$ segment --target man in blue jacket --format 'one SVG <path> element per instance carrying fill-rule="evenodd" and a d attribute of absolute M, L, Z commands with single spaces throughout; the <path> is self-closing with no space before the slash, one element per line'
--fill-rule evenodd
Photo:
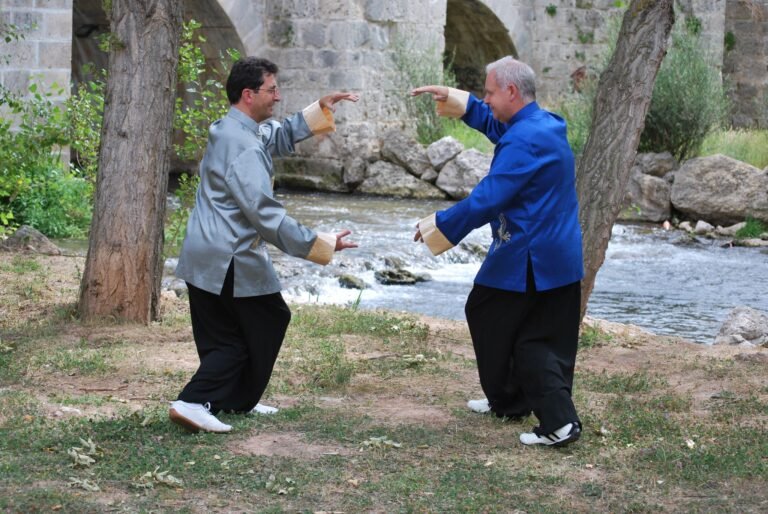
<path fill-rule="evenodd" d="M 541 109 L 535 101 L 535 74 L 528 65 L 507 56 L 487 66 L 483 101 L 466 92 L 441 86 L 426 86 L 414 89 L 411 95 L 433 94 L 440 115 L 461 118 L 467 125 L 485 134 L 496 145 L 490 170 L 467 198 L 420 221 L 413 240 L 425 242 L 435 256 L 456 245 L 474 229 L 490 224 L 493 239 L 466 303 L 465 311 L 477 359 L 480 382 L 487 399 L 468 401 L 469 408 L 477 412 L 493 412 L 500 417 L 521 418 L 533 412 L 541 424 L 519 438 L 524 445 L 565 445 L 578 439 L 582 428 L 571 397 L 580 318 L 580 281 L 583 276 L 582 244 L 575 184 L 575 166 L 564 119 Z"/>

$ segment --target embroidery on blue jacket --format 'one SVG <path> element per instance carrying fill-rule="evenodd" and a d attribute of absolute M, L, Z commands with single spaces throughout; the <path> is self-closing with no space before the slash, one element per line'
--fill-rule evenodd
<path fill-rule="evenodd" d="M 507 222 L 505 216 L 503 214 L 499 214 L 499 219 L 500 225 L 497 231 L 497 235 L 496 242 L 494 250 L 496 250 L 504 243 L 510 240 L 511 236 L 507 229 Z"/>

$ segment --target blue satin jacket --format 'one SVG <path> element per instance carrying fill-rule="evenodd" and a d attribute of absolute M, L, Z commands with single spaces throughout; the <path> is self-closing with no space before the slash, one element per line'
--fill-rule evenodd
<path fill-rule="evenodd" d="M 474 96 L 470 95 L 463 121 L 469 126 L 483 133 L 496 145 L 489 173 L 481 180 L 468 197 L 448 209 L 436 213 L 436 226 L 452 244 L 457 245 L 471 230 L 490 223 L 492 238 L 488 253 L 475 279 L 476 284 L 517 292 L 526 291 L 527 260 L 530 256 L 537 291 L 552 289 L 579 281 L 583 276 L 582 242 L 575 185 L 575 160 L 567 140 L 566 123 L 561 117 L 543 110 L 534 102 L 528 104 L 507 123 L 501 123 L 493 118 L 490 108 Z"/>

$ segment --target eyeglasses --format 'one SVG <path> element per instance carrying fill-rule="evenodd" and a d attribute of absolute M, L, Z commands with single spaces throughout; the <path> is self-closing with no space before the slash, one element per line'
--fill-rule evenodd
<path fill-rule="evenodd" d="M 273 97 L 279 95 L 279 89 L 276 85 L 267 89 L 253 89 L 252 91 L 255 93 L 260 91 L 264 91 L 273 96 Z"/>

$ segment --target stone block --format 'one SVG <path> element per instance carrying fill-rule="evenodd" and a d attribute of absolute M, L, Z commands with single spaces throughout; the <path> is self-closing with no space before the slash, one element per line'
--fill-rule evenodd
<path fill-rule="evenodd" d="M 370 31 L 368 23 L 363 22 L 331 22 L 328 29 L 330 46 L 334 48 L 344 50 L 349 49 L 360 48 L 368 43 Z"/>
<path fill-rule="evenodd" d="M 306 80 L 314 86 L 312 87 L 323 88 L 328 88 L 328 75 L 327 71 L 323 70 L 308 70 L 306 73 Z"/>
<path fill-rule="evenodd" d="M 2 75 L 2 84 L 14 93 L 27 94 L 30 83 L 30 72 L 27 70 L 14 70 L 12 71 L 4 71 Z"/>
<path fill-rule="evenodd" d="M 329 85 L 331 88 L 351 90 L 360 90 L 364 88 L 364 76 L 361 70 L 357 69 L 347 69 L 349 70 L 335 71 L 331 72 L 329 76 Z"/>
<path fill-rule="evenodd" d="M 5 0 L 3 7 L 4 9 L 13 8 L 25 8 L 34 7 L 35 3 L 35 0 Z"/>
<path fill-rule="evenodd" d="M 366 0 L 364 6 L 364 15 L 367 20 L 381 22 L 389 22 L 402 21 L 406 19 L 408 0 L 392 0 L 388 1 L 374 0 Z"/>
<path fill-rule="evenodd" d="M 323 10 L 321 5 L 325 0 L 268 0 L 266 6 L 266 16 L 270 18 L 289 18 L 293 19 L 310 18 L 317 18 L 323 16 Z"/>
<path fill-rule="evenodd" d="M 369 46 L 374 49 L 379 50 L 384 50 L 388 48 L 390 44 L 389 30 L 386 27 L 378 25 L 369 25 Z"/>
<path fill-rule="evenodd" d="M 281 70 L 285 68 L 306 68 L 313 60 L 313 52 L 310 50 L 292 48 L 281 51 L 280 61 L 276 61 Z"/>
<path fill-rule="evenodd" d="M 10 68 L 36 69 L 38 65 L 37 60 L 37 47 L 36 43 L 23 40 L 9 43 L 3 45 L 3 53 L 6 61 L 5 64 Z"/>
<path fill-rule="evenodd" d="M 343 63 L 343 54 L 335 50 L 323 50 L 315 52 L 313 61 L 314 65 L 323 68 L 335 68 Z"/>
<path fill-rule="evenodd" d="M 42 12 L 32 11 L 12 11 L 11 16 L 11 23 L 17 26 L 19 30 L 24 37 L 24 40 L 33 41 L 45 37 L 45 30 Z"/>
<path fill-rule="evenodd" d="M 360 19 L 362 16 L 361 8 L 355 0 L 323 0 L 321 6 L 323 19 L 335 20 L 339 19 L 343 20 L 354 19 Z"/>
<path fill-rule="evenodd" d="M 270 44 L 277 47 L 286 47 L 293 46 L 296 42 L 296 29 L 293 22 L 289 20 L 276 20 L 268 23 L 267 28 L 267 39 Z"/>
<path fill-rule="evenodd" d="M 67 42 L 55 42 L 51 43 L 45 42 L 39 42 L 39 66 L 42 68 L 52 69 L 50 68 L 71 69 L 72 61 L 72 45 Z"/>
<path fill-rule="evenodd" d="M 43 18 L 43 22 L 46 40 L 62 40 L 71 42 L 72 36 L 72 11 L 62 10 L 60 11 L 45 12 Z"/>
<path fill-rule="evenodd" d="M 312 23 L 304 23 L 298 24 L 298 30 L 300 37 L 300 39 L 305 47 L 309 46 L 317 48 L 321 48 L 325 46 L 326 42 L 326 28 L 324 23 L 310 22 Z"/>
<path fill-rule="evenodd" d="M 61 9 L 71 9 L 73 6 L 73 0 L 35 0 L 35 6 L 38 8 Z"/>

